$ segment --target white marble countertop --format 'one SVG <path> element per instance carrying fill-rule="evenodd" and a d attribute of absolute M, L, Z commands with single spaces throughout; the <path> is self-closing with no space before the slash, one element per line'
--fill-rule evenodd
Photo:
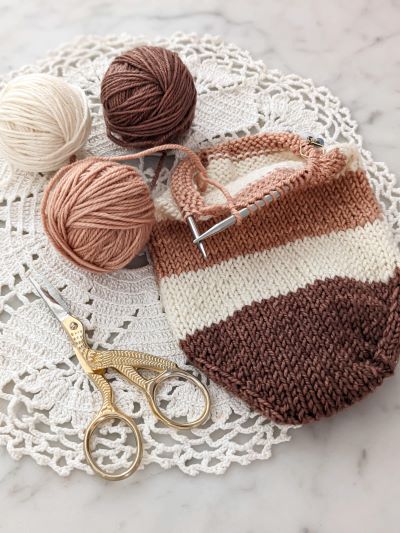
<path fill-rule="evenodd" d="M 331 419 L 297 430 L 290 443 L 277 447 L 271 460 L 244 467 L 234 466 L 223 476 L 200 475 L 192 479 L 175 470 L 165 471 L 155 467 L 148 468 L 124 482 L 114 484 L 77 472 L 68 478 L 61 478 L 48 468 L 38 466 L 28 457 L 16 463 L 0 448 L 0 533 L 67 532 L 166 532 L 315 533 L 397 533 L 400 529 L 400 372 L 374 394 L 349 410 Z M 271 0 L 220 0 L 119 1 L 71 0 L 63 3 L 46 0 L 30 0 L 23 2 L 0 0 L 0 73 L 42 57 L 50 49 L 80 34 L 104 34 L 125 32 L 150 35 L 168 35 L 178 30 L 217 34 L 247 49 L 271 67 L 313 78 L 316 83 L 328 86 L 350 109 L 360 125 L 366 147 L 372 150 L 376 160 L 386 161 L 391 169 L 400 175 L 400 161 L 397 144 L 400 136 L 400 91 L 398 82 L 400 71 L 400 2 L 385 0 L 341 0 L 319 3 L 309 0 L 285 3 Z"/>

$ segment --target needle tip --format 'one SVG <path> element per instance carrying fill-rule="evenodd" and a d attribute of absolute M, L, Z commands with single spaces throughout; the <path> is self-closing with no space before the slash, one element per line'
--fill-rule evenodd
<path fill-rule="evenodd" d="M 197 243 L 198 248 L 200 251 L 204 259 L 207 259 L 207 254 L 205 250 L 204 244 L 200 242 Z"/>

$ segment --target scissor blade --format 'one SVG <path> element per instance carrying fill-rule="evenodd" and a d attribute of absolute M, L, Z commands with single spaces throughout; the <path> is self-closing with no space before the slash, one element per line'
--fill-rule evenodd
<path fill-rule="evenodd" d="M 66 304 L 57 290 L 46 280 L 46 288 L 43 288 L 35 279 L 28 275 L 29 280 L 33 286 L 37 294 L 42 298 L 49 308 L 61 323 L 66 317 L 70 315 L 68 308 Z"/>

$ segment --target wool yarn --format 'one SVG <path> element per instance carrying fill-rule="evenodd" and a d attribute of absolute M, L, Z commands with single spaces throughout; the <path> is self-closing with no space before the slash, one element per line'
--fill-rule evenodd
<path fill-rule="evenodd" d="M 193 79 L 188 69 L 176 53 L 163 48 L 152 46 L 143 46 L 128 51 L 114 59 L 110 65 L 102 81 L 101 88 L 101 98 L 108 137 L 117 144 L 130 149 L 151 147 L 179 139 L 189 128 L 193 120 L 197 95 Z"/>
<path fill-rule="evenodd" d="M 154 206 L 147 186 L 135 169 L 130 166 L 95 158 L 89 158 L 68 165 L 55 174 L 46 188 L 42 204 L 42 221 L 46 232 L 56 249 L 65 257 L 77 265 L 93 272 L 110 272 L 122 268 L 136 255 L 141 251 L 147 242 L 154 222 Z"/>
<path fill-rule="evenodd" d="M 173 144 L 166 144 L 137 153 L 108 158 L 93 157 L 74 162 L 60 169 L 50 181 L 45 191 L 41 207 L 42 219 L 45 231 L 55 248 L 65 257 L 78 266 L 94 272 L 111 272 L 123 267 L 144 248 L 148 241 L 154 222 L 154 206 L 148 187 L 135 168 L 119 163 L 127 160 L 131 161 L 161 151 L 172 149 L 182 151 L 187 154 L 200 179 L 206 181 L 205 170 L 198 156 L 186 147 Z"/>
<path fill-rule="evenodd" d="M 10 81 L 0 94 L 0 154 L 14 167 L 25 171 L 44 172 L 58 170 L 74 154 L 84 145 L 90 132 L 91 124 L 91 118 L 86 97 L 83 91 L 79 88 L 71 85 L 62 79 L 46 74 L 36 73 L 21 76 Z"/>

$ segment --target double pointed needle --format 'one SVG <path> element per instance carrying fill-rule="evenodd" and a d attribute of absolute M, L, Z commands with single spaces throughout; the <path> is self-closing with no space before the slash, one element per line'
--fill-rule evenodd
<path fill-rule="evenodd" d="M 199 240 L 198 239 L 200 236 L 198 229 L 193 217 L 189 216 L 187 219 L 188 224 L 194 238 L 193 242 L 194 242 L 201 253 L 204 259 L 207 259 L 207 255 L 206 253 L 204 244 Z"/>
<path fill-rule="evenodd" d="M 192 232 L 195 237 L 193 243 L 198 246 L 203 244 L 202 241 L 223 231 L 237 222 L 237 218 L 233 215 L 231 215 L 217 223 L 200 235 L 196 227 L 197 236 L 194 235 L 193 229 Z M 274 200 L 280 198 L 280 193 L 277 191 L 272 191 L 271 194 L 266 195 L 263 199 L 258 200 L 244 208 L 238 210 L 238 214 L 243 218 L 245 218 L 259 209 L 270 203 Z M 190 226 L 189 218 L 193 217 L 188 217 L 188 222 Z"/>
<path fill-rule="evenodd" d="M 192 216 L 189 216 L 187 220 L 190 228 L 194 237 L 193 244 L 194 242 L 206 260 L 207 255 L 202 241 L 223 231 L 237 222 L 237 218 L 235 215 L 231 215 L 217 223 L 203 233 L 201 235 Z M 237 211 L 241 218 L 245 218 L 254 212 L 280 197 L 280 193 L 277 191 L 271 191 L 271 193 L 258 200 L 248 206 Z M 324 147 L 324 139 L 320 137 L 316 137 L 309 135 L 306 140 L 307 144 L 322 148 Z M 302 153 L 300 148 L 300 155 L 307 158 L 308 156 Z"/>

